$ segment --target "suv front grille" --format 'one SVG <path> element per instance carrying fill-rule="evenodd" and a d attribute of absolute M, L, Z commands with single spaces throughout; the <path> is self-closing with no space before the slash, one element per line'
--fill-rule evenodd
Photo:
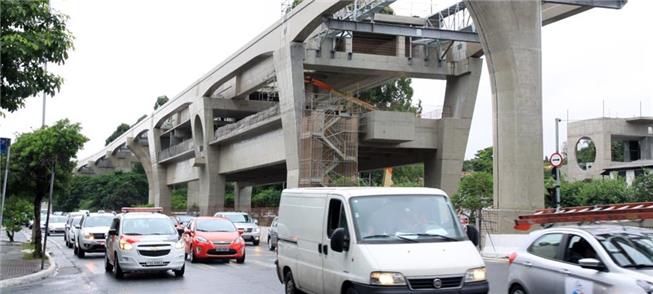
<path fill-rule="evenodd" d="M 435 289 L 433 282 L 435 278 L 421 278 L 419 279 L 408 279 L 409 284 L 412 289 Z M 441 287 L 438 289 L 451 288 L 460 287 L 462 282 L 462 277 L 445 277 L 439 278 L 441 281 Z"/>
<path fill-rule="evenodd" d="M 94 239 L 105 239 L 105 234 L 103 233 L 94 233 L 93 235 Z"/>
<path fill-rule="evenodd" d="M 246 232 L 252 232 L 252 228 L 248 228 L 247 227 Z"/>
<path fill-rule="evenodd" d="M 154 257 L 163 256 L 167 255 L 170 251 L 170 249 L 165 249 L 167 250 L 138 250 L 139 254 L 143 256 Z"/>

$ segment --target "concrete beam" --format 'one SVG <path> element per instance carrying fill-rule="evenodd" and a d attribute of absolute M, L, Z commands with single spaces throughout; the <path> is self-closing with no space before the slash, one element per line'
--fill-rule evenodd
<path fill-rule="evenodd" d="M 417 78 L 438 79 L 446 79 L 446 76 L 456 74 L 454 65 L 450 63 L 440 63 L 434 59 L 427 61 L 420 59 L 414 59 L 410 62 L 407 57 L 386 56 L 370 54 L 354 53 L 350 59 L 346 52 L 334 52 L 334 59 L 326 54 L 317 55 L 313 53 L 307 53 L 304 59 L 304 69 L 345 74 L 388 75 L 397 76 L 405 76 Z"/>
<path fill-rule="evenodd" d="M 619 9 L 623 8 L 627 1 L 625 0 L 542 0 L 542 3 L 560 4 L 578 6 L 583 6 L 600 8 Z"/>
<path fill-rule="evenodd" d="M 271 107 L 277 104 L 277 102 L 264 101 L 244 100 L 238 100 L 215 98 L 208 98 L 205 103 L 206 107 L 210 109 L 222 111 L 226 113 L 231 112 L 254 113 L 262 111 Z"/>
<path fill-rule="evenodd" d="M 345 20 L 325 19 L 324 24 L 330 29 L 334 30 L 359 32 L 411 37 L 444 40 L 470 42 L 479 43 L 479 36 L 474 32 L 446 30 L 431 28 L 418 28 L 404 25 L 381 23 L 361 22 Z"/>

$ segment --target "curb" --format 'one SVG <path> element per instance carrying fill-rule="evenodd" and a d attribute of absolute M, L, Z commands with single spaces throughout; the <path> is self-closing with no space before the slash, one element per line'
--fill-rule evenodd
<path fill-rule="evenodd" d="M 34 282 L 48 278 L 54 275 L 56 267 L 56 262 L 55 264 L 54 258 L 51 257 L 50 252 L 46 251 L 45 255 L 48 258 L 49 266 L 47 269 L 42 270 L 35 273 L 23 276 L 5 280 L 0 281 L 0 289 L 8 287 L 16 286 L 29 283 Z"/>

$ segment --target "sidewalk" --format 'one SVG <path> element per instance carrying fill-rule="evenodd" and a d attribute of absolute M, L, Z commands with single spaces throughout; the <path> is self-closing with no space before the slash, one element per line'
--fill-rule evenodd
<path fill-rule="evenodd" d="M 10 243 L 5 231 L 2 229 L 0 240 L 0 281 L 16 278 L 32 274 L 40 271 L 41 259 L 23 259 L 22 245 L 27 242 L 30 232 L 26 231 L 17 232 L 15 235 L 15 242 Z M 47 257 L 43 268 L 48 269 L 49 265 Z"/>

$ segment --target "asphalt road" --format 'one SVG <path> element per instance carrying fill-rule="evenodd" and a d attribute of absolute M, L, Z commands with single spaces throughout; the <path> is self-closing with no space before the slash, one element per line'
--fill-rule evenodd
<path fill-rule="evenodd" d="M 104 269 L 104 253 L 87 254 L 84 259 L 80 259 L 74 255 L 72 249 L 68 249 L 65 245 L 62 236 L 51 236 L 48 240 L 50 250 L 53 254 L 57 264 L 57 274 L 53 277 L 33 284 L 3 289 L 1 293 L 158 293 L 204 293 L 208 290 L 212 293 L 283 293 L 283 287 L 277 279 L 274 268 L 274 253 L 268 250 L 264 242 L 259 246 L 247 245 L 247 258 L 244 264 L 237 264 L 233 261 L 228 263 L 212 261 L 192 264 L 187 262 L 185 276 L 177 279 L 172 273 L 156 275 L 134 274 L 127 275 L 124 280 L 116 280 L 110 273 L 106 273 Z M 490 281 L 491 293 L 507 293 L 506 281 L 507 271 L 507 264 L 500 262 L 487 261 L 488 275 Z"/>

